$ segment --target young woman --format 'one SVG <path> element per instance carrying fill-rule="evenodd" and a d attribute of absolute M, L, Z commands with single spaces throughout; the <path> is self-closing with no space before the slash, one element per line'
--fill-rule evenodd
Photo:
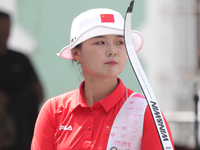
<path fill-rule="evenodd" d="M 76 61 L 81 64 L 84 79 L 79 88 L 48 100 L 43 106 L 40 112 L 36 124 L 31 149 L 34 150 L 108 150 L 112 149 L 151 150 L 163 150 L 149 109 L 143 96 L 135 93 L 131 90 L 126 88 L 123 84 L 121 79 L 117 77 L 124 69 L 127 58 L 123 34 L 123 29 L 124 21 L 122 16 L 118 12 L 108 9 L 93 9 L 82 13 L 73 20 L 71 31 L 71 44 L 63 48 L 58 55 L 66 59 Z M 143 40 L 141 34 L 136 31 L 132 31 L 133 40 L 136 51 L 138 51 L 142 48 Z M 169 127 L 165 119 L 170 136 L 172 142 L 172 139 Z"/>

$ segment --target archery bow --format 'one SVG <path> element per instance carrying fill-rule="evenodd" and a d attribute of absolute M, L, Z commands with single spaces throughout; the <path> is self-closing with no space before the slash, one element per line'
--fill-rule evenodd
<path fill-rule="evenodd" d="M 134 2 L 134 0 L 132 0 L 129 7 L 128 8 L 126 14 L 124 28 L 124 34 L 125 42 L 127 53 L 129 57 L 129 60 L 136 76 L 138 81 L 139 81 L 140 86 L 142 89 L 145 96 L 153 117 L 155 125 L 157 129 L 158 134 L 160 139 L 163 150 L 173 150 L 173 148 L 167 129 L 161 112 L 155 96 L 154 93 L 142 68 L 136 53 L 135 50 L 132 39 L 131 32 L 131 19 Z"/>

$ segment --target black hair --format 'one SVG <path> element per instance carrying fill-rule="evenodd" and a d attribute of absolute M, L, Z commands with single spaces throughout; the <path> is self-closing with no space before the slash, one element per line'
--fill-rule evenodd
<path fill-rule="evenodd" d="M 5 18 L 10 19 L 10 15 L 1 11 L 0 12 L 0 18 Z"/>
<path fill-rule="evenodd" d="M 82 47 L 82 43 L 81 43 L 77 45 L 76 44 L 76 49 L 80 50 Z"/>

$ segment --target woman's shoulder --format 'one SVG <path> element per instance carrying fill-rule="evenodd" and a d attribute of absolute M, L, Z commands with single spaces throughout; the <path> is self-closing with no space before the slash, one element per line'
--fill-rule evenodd
<path fill-rule="evenodd" d="M 70 103 L 71 103 L 71 101 L 75 99 L 77 96 L 78 89 L 76 89 L 71 91 L 70 91 L 57 96 L 51 98 L 46 101 L 42 107 L 45 107 L 52 110 L 54 112 L 58 111 L 62 106 L 62 108 L 64 107 Z"/>

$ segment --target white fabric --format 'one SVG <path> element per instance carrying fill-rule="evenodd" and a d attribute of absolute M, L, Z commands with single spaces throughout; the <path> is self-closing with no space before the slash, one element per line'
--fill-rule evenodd
<path fill-rule="evenodd" d="M 147 105 L 145 98 L 136 93 L 133 93 L 126 101 L 123 105 L 115 119 L 109 137 L 107 148 L 107 150 L 141 150 L 142 137 L 143 131 L 143 125 L 144 115 Z"/>
<path fill-rule="evenodd" d="M 111 35 L 123 35 L 124 21 L 124 20 L 120 13 L 113 10 L 104 8 L 105 9 L 99 8 L 97 9 L 91 9 L 87 11 L 82 13 L 73 20 L 71 28 L 70 44 L 67 46 L 63 47 L 61 51 L 57 55 L 63 58 L 68 59 L 73 59 L 73 58 L 71 54 L 71 49 L 72 49 L 77 45 L 82 42 L 96 36 L 113 34 Z M 143 44 L 143 38 L 141 34 L 137 31 L 132 30 L 131 32 L 136 52 L 137 52 L 142 48 Z M 113 15 L 114 21 L 115 22 L 104 22 L 100 19 L 102 14 L 109 14 Z"/>

